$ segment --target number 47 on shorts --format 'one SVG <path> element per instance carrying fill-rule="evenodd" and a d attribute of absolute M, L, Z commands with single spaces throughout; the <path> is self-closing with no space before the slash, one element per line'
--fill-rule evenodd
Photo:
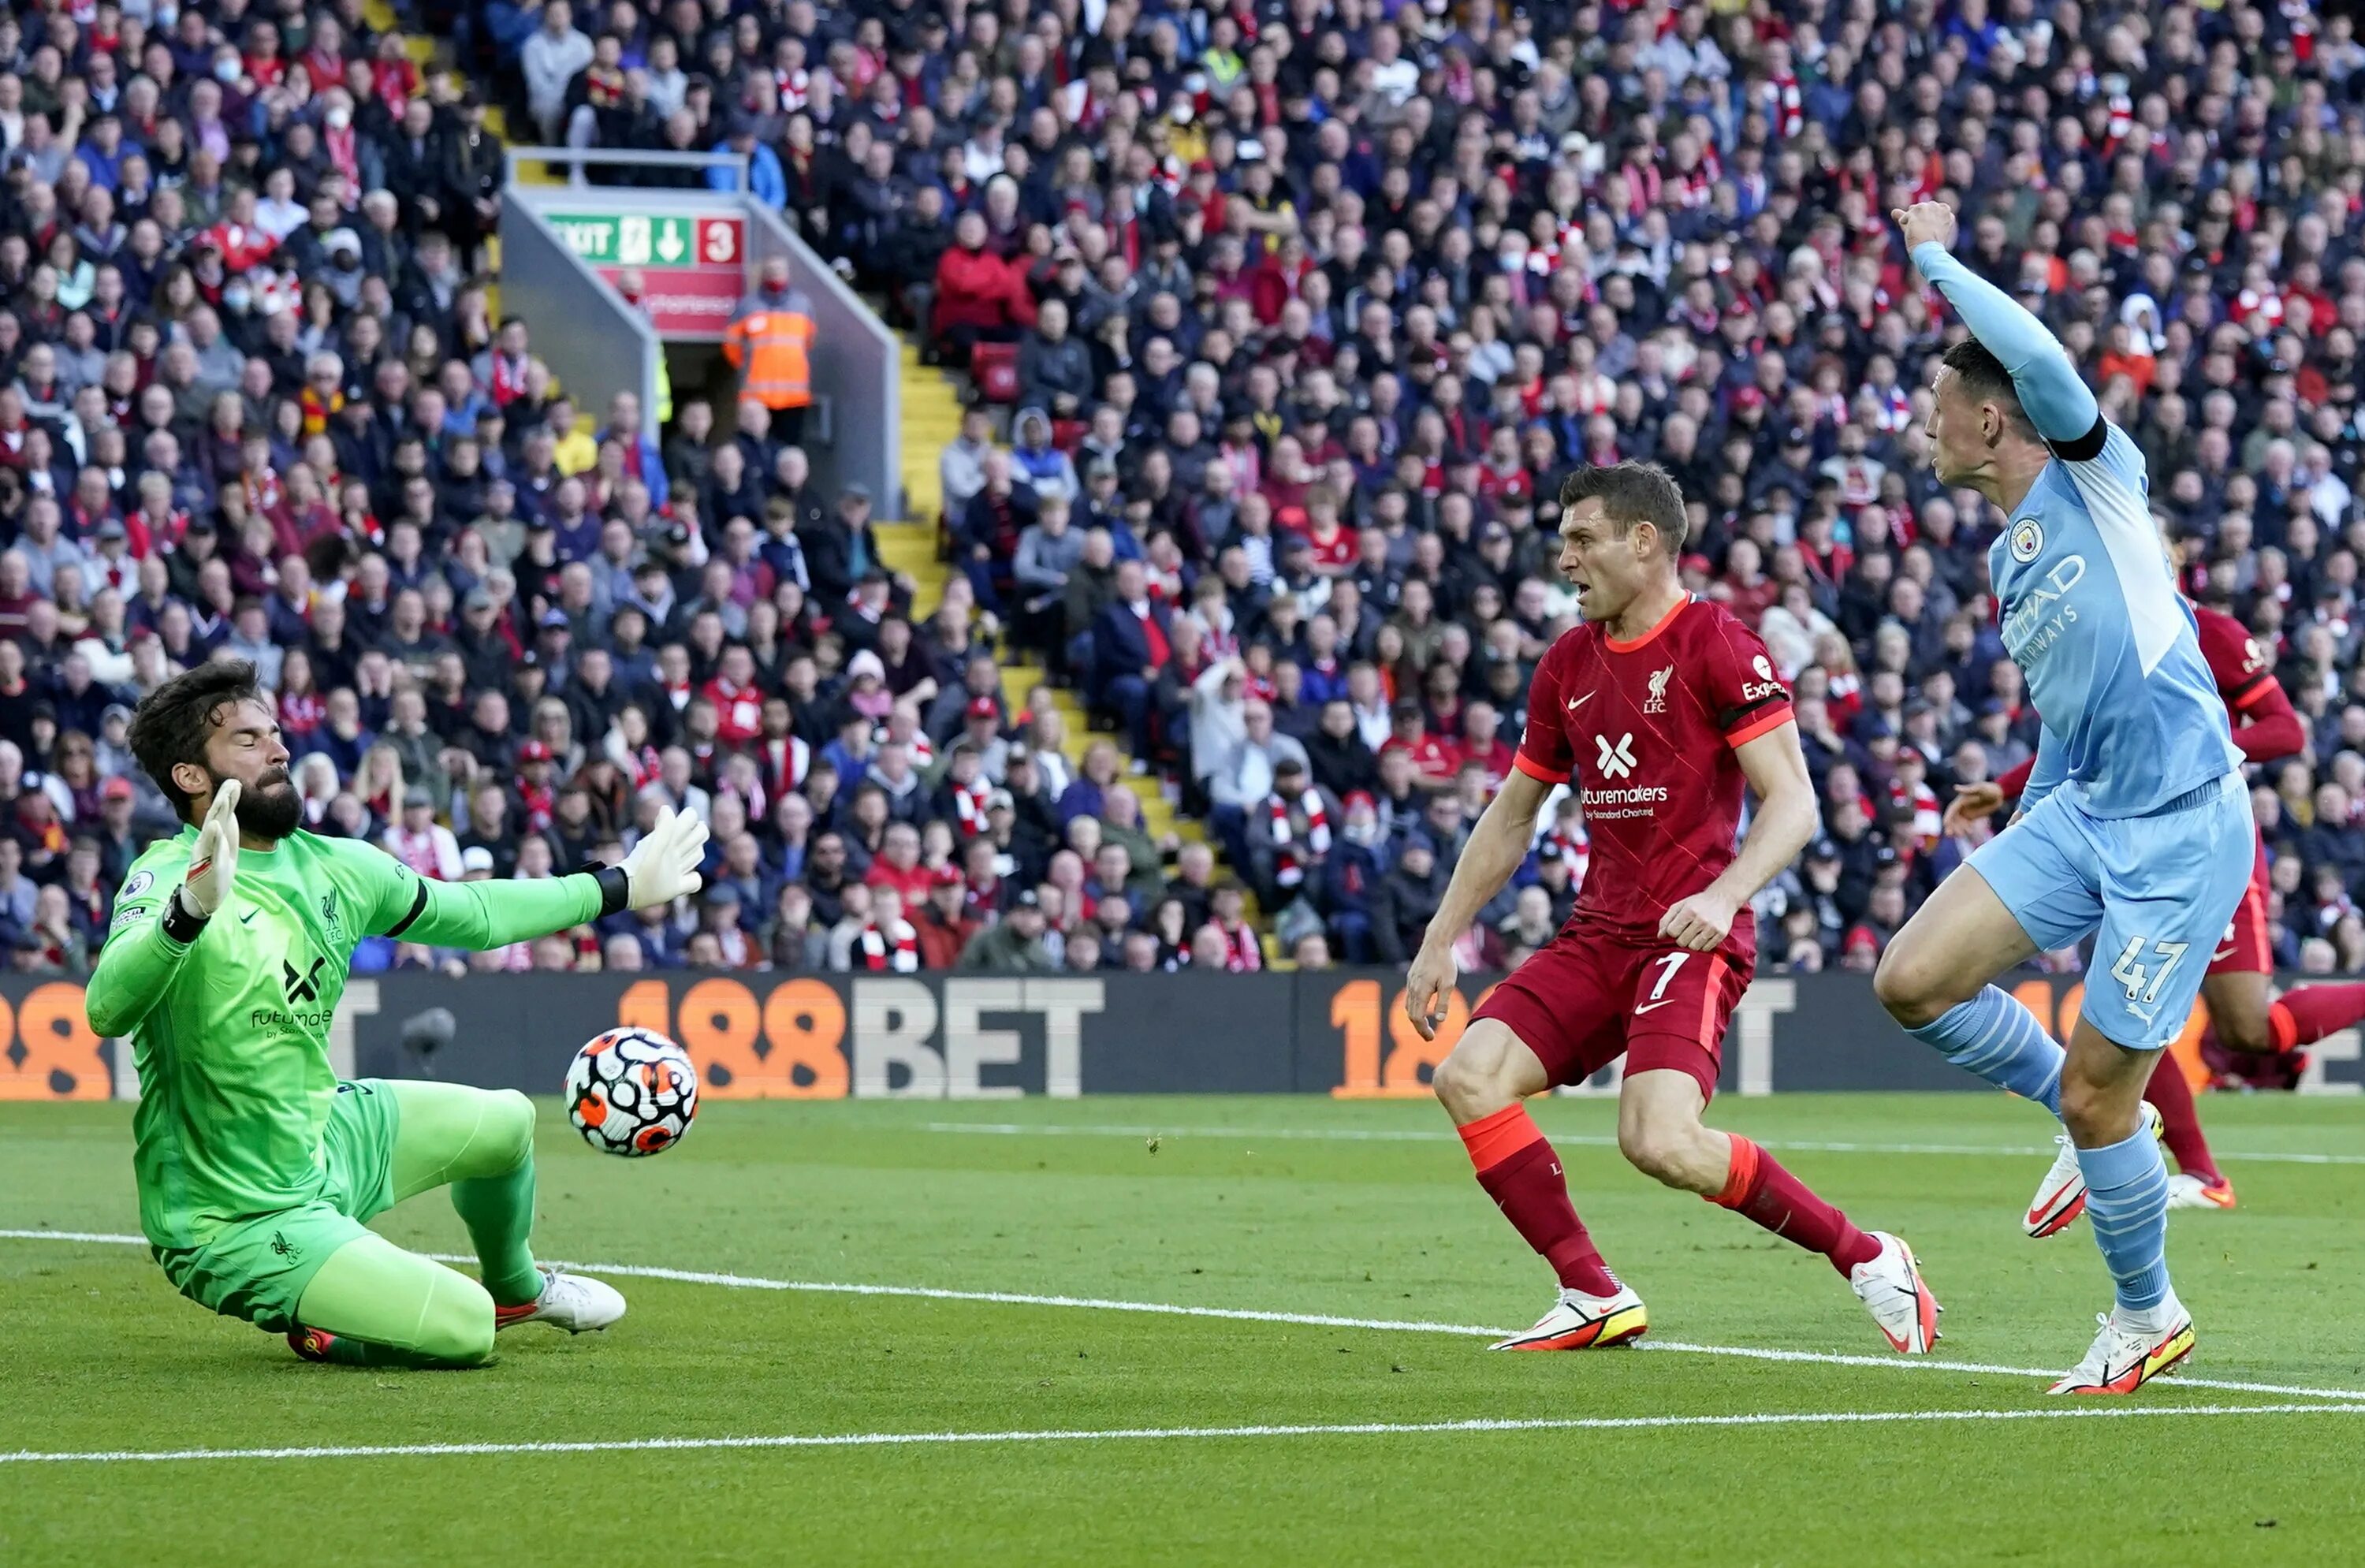
<path fill-rule="evenodd" d="M 2156 1008 L 2162 990 L 2178 962 L 2184 957 L 2191 944 L 2148 940 L 2139 935 L 2132 937 L 2110 968 L 2109 974 L 2124 987 L 2129 1004 Z M 2148 965 L 2142 960 L 2147 945 L 2155 961 Z"/>

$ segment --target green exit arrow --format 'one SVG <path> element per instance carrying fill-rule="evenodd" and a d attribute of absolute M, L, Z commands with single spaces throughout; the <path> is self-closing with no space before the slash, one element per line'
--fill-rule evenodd
<path fill-rule="evenodd" d="M 695 253 L 695 216 L 680 215 L 612 214 L 552 211 L 544 216 L 577 257 L 588 264 L 670 268 L 696 266 L 700 259 Z"/>

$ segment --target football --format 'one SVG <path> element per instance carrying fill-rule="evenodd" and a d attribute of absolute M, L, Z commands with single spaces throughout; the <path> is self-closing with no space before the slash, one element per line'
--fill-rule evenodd
<path fill-rule="evenodd" d="M 623 1027 L 603 1033 L 585 1045 L 571 1063 L 565 1083 L 570 1119 L 588 1143 L 605 1152 L 631 1158 L 656 1154 L 674 1145 L 689 1131 L 696 1114 L 699 1086 L 696 1071 L 686 1051 L 674 1041 L 645 1028 Z"/>

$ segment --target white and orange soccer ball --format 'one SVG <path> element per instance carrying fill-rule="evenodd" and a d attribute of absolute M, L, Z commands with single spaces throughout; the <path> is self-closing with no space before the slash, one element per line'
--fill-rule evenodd
<path fill-rule="evenodd" d="M 604 1152 L 628 1157 L 653 1155 L 671 1147 L 688 1133 L 696 1114 L 699 1087 L 696 1070 L 687 1052 L 675 1041 L 644 1028 L 622 1027 L 605 1032 L 586 1044 L 571 1063 L 565 1084 L 570 1119 L 587 1142 Z"/>

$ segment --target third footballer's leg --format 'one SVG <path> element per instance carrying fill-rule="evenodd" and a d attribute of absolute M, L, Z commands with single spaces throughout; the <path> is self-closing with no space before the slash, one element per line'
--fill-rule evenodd
<path fill-rule="evenodd" d="M 2197 1096 L 2184 1067 L 2170 1051 L 2161 1052 L 2144 1096 L 2159 1112 L 2164 1141 L 2179 1170 L 2170 1180 L 2170 1208 L 2233 1208 L 2235 1192 L 2218 1166 L 2200 1121 Z M 2202 998 L 2210 1020 L 2210 1030 L 2225 1044 L 2259 1040 L 2261 1046 L 2238 1045 L 2235 1048 L 2267 1048 L 2272 997 L 2268 975 L 2263 970 L 2223 970 L 2214 966 L 2202 984 Z"/>
<path fill-rule="evenodd" d="M 499 1327 L 530 1321 L 547 1321 L 575 1332 L 606 1327 L 624 1314 L 622 1296 L 600 1282 L 536 1266 L 530 1247 L 535 1192 L 533 1148 L 534 1114 L 531 1101 L 515 1091 L 489 1091 L 443 1083 L 397 1080 L 385 1084 L 400 1111 L 392 1163 L 393 1197 L 398 1202 L 448 1183 L 454 1209 L 469 1231 Z"/>

